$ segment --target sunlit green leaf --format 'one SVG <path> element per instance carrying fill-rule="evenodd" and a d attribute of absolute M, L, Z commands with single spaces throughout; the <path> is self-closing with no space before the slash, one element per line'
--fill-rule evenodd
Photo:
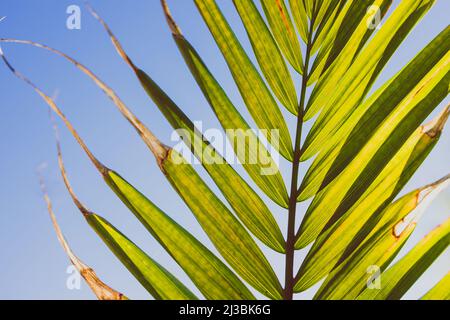
<path fill-rule="evenodd" d="M 275 220 L 267 207 L 261 199 L 249 186 L 226 162 L 209 144 L 205 142 L 195 129 L 193 124 L 156 84 L 141 71 L 137 69 L 139 75 L 143 77 L 147 86 L 164 114 L 175 128 L 184 128 L 191 134 L 190 139 L 195 147 L 193 151 L 203 159 L 202 163 L 210 174 L 245 225 L 263 242 L 278 252 L 284 252 L 284 239 Z M 272 187 L 271 197 L 275 199 L 283 206 L 287 206 L 287 193 L 282 179 L 278 169 L 271 158 L 260 149 L 257 155 L 266 161 L 268 168 L 262 168 L 257 165 L 253 165 L 245 157 L 249 170 L 254 176 L 258 178 L 257 183 L 262 185 L 273 182 L 277 183 L 278 188 Z M 61 52 L 39 44 L 26 41 L 25 43 L 44 48 L 64 57 L 91 78 L 116 104 L 122 113 L 134 126 L 147 145 L 151 144 L 147 139 L 149 135 L 148 130 L 131 112 L 111 89 L 84 66 Z M 284 187 L 284 196 L 279 194 Z M 264 169 L 271 173 L 266 176 Z M 246 139 L 241 139 L 244 143 Z M 249 157 L 256 157 L 247 155 Z"/>
<path fill-rule="evenodd" d="M 315 17 L 314 18 L 314 22 L 313 29 L 316 30 L 320 24 L 321 24 L 327 21 L 327 20 L 338 4 L 340 2 L 342 3 L 346 1 L 334 0 L 324 0 L 316 2 L 316 6 L 318 6 L 319 7 L 315 9 L 317 13 Z"/>
<path fill-rule="evenodd" d="M 287 59 L 297 72 L 302 73 L 303 71 L 303 67 L 302 54 L 297 34 L 291 19 L 290 14 L 283 0 L 260 0 L 267 19 L 273 34 L 281 50 Z"/>
<path fill-rule="evenodd" d="M 313 43 L 311 49 L 311 54 L 315 54 L 325 43 L 325 39 L 329 37 L 333 31 L 333 27 L 337 23 L 336 19 L 340 17 L 340 13 L 345 6 L 347 2 L 343 1 L 336 0 L 331 2 L 323 19 L 318 19 L 316 20 L 319 24 L 315 34 L 314 35 Z M 316 81 L 311 77 L 315 77 L 315 74 L 320 72 L 313 72 L 316 68 L 315 65 L 318 60 L 321 56 L 316 56 L 314 60 L 313 66 L 310 71 L 309 83 Z"/>
<path fill-rule="evenodd" d="M 369 290 L 367 287 L 358 297 L 358 299 L 365 300 L 397 300 L 402 298 L 403 296 L 428 268 L 442 253 L 450 245 L 450 218 L 448 221 L 431 232 L 414 247 L 401 259 L 379 276 L 382 283 L 380 290 Z"/>
<path fill-rule="evenodd" d="M 166 158 L 162 160 L 162 169 L 169 181 L 192 211 L 214 245 L 228 263 L 242 278 L 263 294 L 273 299 L 282 299 L 281 286 L 270 264 L 252 238 L 237 220 L 201 179 L 192 167 L 175 150 L 169 150 Z"/>
<path fill-rule="evenodd" d="M 185 140 L 192 149 L 195 155 L 200 158 L 202 164 L 211 176 L 246 226 L 267 244 L 278 251 L 283 251 L 282 247 L 283 239 L 275 221 L 272 215 L 260 198 L 211 145 L 205 142 L 196 130 L 193 124 L 161 89 L 144 73 L 138 70 L 138 77 L 149 95 L 160 109 L 174 128 L 187 130 L 188 135 Z M 236 143 L 237 153 L 243 161 L 243 165 L 258 185 L 270 198 L 283 207 L 287 207 L 287 192 L 278 168 L 265 149 L 249 154 L 244 150 L 251 150 L 246 140 L 247 136 L 246 132 L 241 131 L 231 140 Z M 261 155 L 268 165 L 266 168 L 253 164 L 255 158 L 261 159 Z M 255 136 L 249 135 L 254 138 L 250 143 L 258 143 Z M 255 212 L 254 209 L 260 210 Z"/>
<path fill-rule="evenodd" d="M 298 31 L 303 41 L 306 43 L 308 38 L 308 17 L 306 12 L 305 5 L 303 0 L 289 0 L 289 2 L 294 21 L 295 21 L 297 28 Z"/>
<path fill-rule="evenodd" d="M 286 123 L 276 102 L 255 67 L 252 63 L 234 34 L 222 13 L 214 0 L 195 0 L 196 4 L 224 57 L 240 92 L 247 107 L 254 120 L 260 129 L 264 129 L 264 132 L 267 138 L 283 157 L 291 161 L 293 160 L 293 152 L 292 141 Z M 273 137 L 273 130 L 277 130 L 279 139 L 278 144 Z"/>
<path fill-rule="evenodd" d="M 272 90 L 277 97 L 288 110 L 295 115 L 298 113 L 298 100 L 293 81 L 280 50 L 266 25 L 255 4 L 251 1 L 246 1 L 234 0 L 233 2 L 247 31 L 249 37 L 256 57 L 264 75 Z"/>
<path fill-rule="evenodd" d="M 353 59 L 354 54 L 347 54 L 347 51 L 353 52 L 359 48 L 359 42 L 354 44 L 351 39 L 341 54 L 342 60 L 335 60 L 336 68 L 330 68 L 323 76 L 324 81 L 319 82 L 312 93 L 305 119 L 310 119 L 317 111 L 322 110 L 306 138 L 303 150 L 309 154 L 314 154 L 307 149 L 315 148 L 328 139 L 354 110 L 365 96 L 381 71 L 392 55 L 418 21 L 432 6 L 434 0 L 406 0 L 401 2 L 381 28 L 367 44 L 357 57 Z M 354 33 L 353 38 L 358 34 L 367 32 L 367 22 Z M 363 21 L 367 21 L 372 15 L 369 11 Z M 305 154 L 304 159 L 308 158 Z"/>
<path fill-rule="evenodd" d="M 0 48 L 0 56 L 15 75 L 30 85 L 62 120 L 108 185 L 188 276 L 204 299 L 255 299 L 252 289 L 271 299 L 293 299 L 295 293 L 302 292 L 324 279 L 315 299 L 400 299 L 450 244 L 450 219 L 433 231 L 396 262 L 391 265 L 413 231 L 431 199 L 450 182 L 449 176 L 395 199 L 436 144 L 450 113 L 450 104 L 431 122 L 423 124 L 434 109 L 448 96 L 450 85 L 450 27 L 446 28 L 407 65 L 369 97 L 373 85 L 391 57 L 424 14 L 428 12 L 436 0 L 261 0 L 234 0 L 234 19 L 228 19 L 221 11 L 222 6 L 230 6 L 215 0 L 197 0 L 193 1 L 218 47 L 252 120 L 245 119 L 238 106 L 233 103 L 218 78 L 183 34 L 170 13 L 167 0 L 160 0 L 163 11 L 176 44 L 188 68 L 226 134 L 228 141 L 222 141 L 218 131 L 202 132 L 168 94 L 128 56 L 107 25 L 88 4 L 88 9 L 106 30 L 116 50 L 136 75 L 140 84 L 173 128 L 175 138 L 181 138 L 173 149 L 162 143 L 105 82 L 100 79 L 89 69 L 64 53 L 41 44 L 28 41 L 0 38 L 0 42 L 22 43 L 45 49 L 63 57 L 84 73 L 107 95 L 154 155 L 161 172 L 176 192 L 195 217 L 206 237 L 204 244 L 117 173 L 103 165 L 92 153 L 54 101 L 11 65 Z M 85 208 L 75 195 L 66 176 L 58 140 L 59 163 L 65 184 L 74 202 L 90 225 L 136 279 L 157 299 L 198 299 L 190 289 L 103 218 Z M 99 299 L 126 299 L 122 295 L 105 284 L 72 253 L 57 224 L 48 196 L 44 194 L 58 237 L 70 259 Z M 421 299 L 450 299 L 449 274 Z M 259 243 L 282 254 L 281 259 L 285 272 L 278 277 Z M 278 223 L 264 200 L 266 196 L 288 211 L 287 224 Z M 240 19 L 250 41 L 238 39 L 231 27 Z M 299 173 L 306 169 L 301 162 L 314 158 L 299 188 Z M 306 212 L 300 212 L 295 200 L 304 201 L 314 197 Z M 297 261 L 296 251 L 312 244 L 304 261 Z M 291 162 L 289 171 L 280 171 L 279 154 Z M 209 176 L 204 180 L 193 164 L 201 164 Z M 397 5 L 388 19 L 383 19 L 393 2 Z M 225 145 L 223 156 L 212 144 Z M 246 179 L 247 175 L 261 191 L 254 189 Z M 231 158 L 238 161 L 239 168 L 232 167 Z M 287 125 L 296 126 L 294 136 Z M 312 126 L 302 123 L 315 118 Z M 291 115 L 280 109 L 282 104 Z M 249 43 L 251 52 L 246 52 Z"/>
<path fill-rule="evenodd" d="M 106 172 L 105 179 L 108 184 L 127 206 L 137 217 L 141 222 L 164 247 L 180 265 L 207 299 L 252 299 L 253 296 L 237 277 L 211 252 L 197 240 L 187 231 L 164 213 L 142 194 L 115 172 L 111 171 Z"/>
<path fill-rule="evenodd" d="M 355 299 L 363 290 L 388 293 L 397 284 L 406 285 L 408 280 L 398 273 L 398 279 L 393 279 L 390 271 L 383 272 L 398 253 L 415 228 L 427 205 L 438 192 L 448 184 L 450 180 L 446 178 L 435 183 L 417 190 L 406 195 L 386 208 L 381 219 L 363 243 L 328 276 L 316 295 L 316 299 Z M 443 226 L 429 235 L 433 239 L 430 243 L 426 239 L 420 243 L 418 249 L 423 245 L 430 244 L 436 240 L 441 252 L 445 241 L 448 242 L 450 219 Z M 380 281 L 378 291 L 367 284 L 377 280 Z M 403 263 L 412 262 L 409 254 L 402 259 Z M 382 272 L 380 277 L 375 279 L 373 272 Z M 407 272 L 407 267 L 402 271 Z M 420 272 L 415 275 L 420 276 Z"/>
<path fill-rule="evenodd" d="M 377 177 L 367 187 L 357 202 L 348 209 L 344 210 L 340 217 L 333 217 L 333 220 L 322 224 L 325 228 L 321 227 L 318 233 L 319 236 L 313 245 L 299 270 L 297 280 L 296 290 L 302 291 L 310 287 L 331 271 L 338 261 L 348 255 L 371 231 L 374 225 L 381 219 L 383 210 L 396 196 L 429 153 L 439 139 L 444 124 L 449 114 L 449 108 L 446 108 L 443 113 L 429 124 L 419 127 L 397 153 L 393 157 Z M 301 233 L 297 242 L 298 248 L 307 243 Z M 316 225 L 321 220 L 315 220 Z"/>
<path fill-rule="evenodd" d="M 184 38 L 175 36 L 176 41 L 190 69 L 209 102 L 216 115 L 226 132 L 242 165 L 255 182 L 270 198 L 283 207 L 287 207 L 287 191 L 278 167 L 264 146 L 250 127 L 238 112 L 222 89 L 212 76 L 195 51 Z M 262 223 L 273 219 L 262 201 L 236 172 L 227 165 L 223 164 L 219 166 L 209 165 L 206 160 L 203 164 L 215 181 L 226 179 L 222 183 L 218 182 L 219 188 L 223 189 L 231 183 L 239 185 L 240 190 L 233 187 L 229 192 L 223 191 L 227 199 L 231 202 L 235 199 L 247 199 L 240 205 L 249 205 L 254 204 L 255 207 L 243 208 L 232 204 L 235 211 L 242 217 L 247 212 L 264 215 L 259 217 Z M 198 135 L 193 128 L 193 124 L 184 117 L 180 117 L 177 121 L 173 121 L 172 125 L 187 129 L 191 134 L 190 139 L 191 143 Z M 165 104 L 160 99 L 159 104 L 165 114 L 177 112 L 178 108 L 167 99 Z M 194 149 L 194 153 L 198 150 L 213 149 L 204 144 Z M 269 229 L 265 229 L 262 233 L 270 235 Z M 272 230 L 276 230 L 274 223 L 270 222 Z M 257 221 L 251 222 L 257 227 Z M 157 91 L 149 89 L 149 93 Z M 224 163 L 225 159 L 218 162 Z M 252 228 L 251 224 L 246 227 Z M 203 152 L 204 157 L 208 155 Z"/>
<path fill-rule="evenodd" d="M 422 300 L 450 300 L 450 273 L 446 273 L 448 274 L 442 279 L 431 289 L 420 299 Z"/>
<path fill-rule="evenodd" d="M 144 88 L 174 129 L 182 129 L 187 131 L 186 142 L 211 176 L 243 222 L 258 238 L 270 247 L 280 252 L 284 252 L 284 241 L 277 224 L 267 207 L 260 198 L 250 187 L 216 151 L 195 128 L 194 124 L 158 85 L 143 71 L 134 65 L 106 24 L 99 18 L 108 32 L 118 52 L 134 71 Z M 277 166 L 266 149 L 251 130 L 243 130 L 248 126 L 235 109 L 219 85 L 210 73 L 195 51 L 183 37 L 163 2 L 167 14 L 167 18 L 172 30 L 182 37 L 174 37 L 196 79 L 211 105 L 226 129 L 234 129 L 234 135 L 229 136 L 237 155 L 243 166 L 260 188 L 273 200 L 281 206 L 287 207 L 288 197 L 284 182 Z M 114 101 L 118 99 L 112 90 L 105 90 Z M 125 112 L 125 116 L 129 119 L 129 115 Z"/>
<path fill-rule="evenodd" d="M 305 9 L 308 16 L 311 19 L 313 15 L 314 11 L 315 3 L 318 1 L 316 0 L 302 0 L 304 3 Z"/>
<path fill-rule="evenodd" d="M 107 221 L 101 217 L 95 214 L 90 214 L 85 217 L 88 223 L 116 256 L 136 278 L 152 295 L 155 299 L 170 300 L 189 300 L 198 298 L 177 279 L 160 265 L 148 256 L 132 242 Z M 199 284 L 199 287 L 207 284 Z"/>
<path fill-rule="evenodd" d="M 368 39 L 376 30 L 375 24 L 369 28 L 368 25 L 372 24 L 375 17 L 381 19 L 386 13 L 393 0 L 359 0 L 357 1 L 341 1 L 328 21 L 327 25 L 317 31 L 316 38 L 313 45 L 312 52 L 319 50 L 311 69 L 311 74 L 308 80 L 309 85 L 320 79 L 313 92 L 309 104 L 311 104 L 322 89 L 321 86 L 326 84 L 333 77 L 338 80 L 337 74 L 341 74 L 345 73 Z M 307 111 L 305 119 L 309 119 L 316 114 L 319 108 L 313 107 Z M 369 8 L 379 9 L 379 11 L 367 10 Z"/>
<path fill-rule="evenodd" d="M 359 152 L 337 177 L 316 195 L 306 214 L 301 227 L 300 235 L 302 239 L 297 243 L 305 245 L 311 242 L 333 216 L 338 217 L 353 205 L 394 155 L 394 151 L 399 149 L 409 135 L 431 112 L 448 94 L 450 74 L 448 71 L 450 66 L 448 57 L 444 57 L 441 63 L 435 66 L 430 72 L 400 104 L 378 128 Z"/>
<path fill-rule="evenodd" d="M 406 66 L 396 75 L 387 82 L 368 99 L 358 107 L 355 111 L 331 138 L 328 142 L 321 146 L 321 150 L 303 179 L 300 189 L 299 200 L 303 201 L 312 196 L 322 189 L 338 176 L 371 138 L 375 135 L 379 126 L 390 118 L 390 127 L 403 126 L 408 119 L 415 118 L 414 123 L 411 123 L 410 130 L 414 130 L 416 126 L 426 118 L 427 112 L 420 115 L 414 110 L 417 106 L 416 92 L 427 89 L 436 84 L 431 80 L 440 68 L 448 68 L 450 44 L 447 40 L 450 36 L 450 27 L 447 27 Z M 379 138 L 373 146 L 377 148 L 390 136 L 380 136 L 384 133 L 379 132 Z M 405 117 L 401 117 L 393 111 L 399 108 L 403 108 L 410 111 Z M 428 111 L 433 109 L 434 105 L 430 103 Z M 409 132 L 405 130 L 403 137 L 407 137 Z M 391 144 L 391 148 L 396 148 L 397 144 Z M 404 138 L 397 140 L 400 144 Z M 449 81 L 447 76 L 444 81 Z"/>

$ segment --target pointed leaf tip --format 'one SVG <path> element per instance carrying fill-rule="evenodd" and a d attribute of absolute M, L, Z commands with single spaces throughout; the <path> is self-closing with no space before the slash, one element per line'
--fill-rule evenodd
<path fill-rule="evenodd" d="M 422 128 L 423 132 L 427 134 L 430 138 L 434 138 L 435 137 L 441 133 L 447 121 L 450 114 L 450 105 L 449 103 L 439 115 L 428 123 L 422 126 Z"/>
<path fill-rule="evenodd" d="M 450 300 L 450 272 L 449 272 L 431 289 L 420 299 L 422 300 Z"/>
<path fill-rule="evenodd" d="M 117 51 L 122 58 L 133 68 L 135 68 L 135 67 L 132 61 L 125 52 L 121 46 L 117 39 L 114 35 L 112 31 L 106 23 L 98 14 L 89 3 L 86 2 L 85 4 L 92 16 L 101 23 L 109 35 L 112 42 Z"/>
<path fill-rule="evenodd" d="M 168 5 L 166 0 L 161 0 L 161 4 L 166 18 L 166 20 L 170 28 L 171 32 L 175 35 L 181 36 L 183 34 L 182 33 L 179 27 L 176 23 L 172 16 Z"/>
<path fill-rule="evenodd" d="M 407 215 L 401 219 L 398 223 L 394 225 L 392 229 L 393 235 L 397 238 L 401 237 L 405 230 L 418 223 L 424 213 L 434 199 L 445 189 L 450 185 L 450 174 L 428 185 L 423 187 L 417 191 L 415 208 Z"/>

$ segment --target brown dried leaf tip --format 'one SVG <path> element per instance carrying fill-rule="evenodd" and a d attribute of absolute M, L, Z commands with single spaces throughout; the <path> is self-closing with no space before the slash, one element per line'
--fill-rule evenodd
<path fill-rule="evenodd" d="M 166 18 L 166 20 L 170 28 L 172 33 L 175 35 L 182 35 L 182 33 L 180 29 L 176 23 L 172 16 L 166 0 L 161 0 L 161 4 Z"/>
<path fill-rule="evenodd" d="M 395 238 L 400 238 L 405 231 L 415 226 L 421 218 L 425 212 L 428 207 L 439 193 L 450 185 L 450 174 L 440 179 L 435 182 L 425 186 L 417 190 L 414 209 L 408 214 L 399 221 L 393 228 L 393 234 Z"/>
<path fill-rule="evenodd" d="M 426 133 L 430 138 L 434 138 L 440 135 L 450 115 L 450 104 L 448 104 L 440 114 L 434 119 L 428 123 L 422 126 L 422 132 Z"/>
<path fill-rule="evenodd" d="M 59 241 L 68 256 L 71 263 L 75 267 L 99 300 L 128 300 L 126 296 L 110 287 L 100 280 L 93 269 L 85 264 L 74 254 L 66 240 L 58 224 L 53 210 L 51 201 L 46 190 L 44 182 L 40 175 L 40 184 L 51 220 Z"/>

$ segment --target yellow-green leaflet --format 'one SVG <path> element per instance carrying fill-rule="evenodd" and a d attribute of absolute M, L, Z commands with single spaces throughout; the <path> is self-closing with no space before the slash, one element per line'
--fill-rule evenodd
<path fill-rule="evenodd" d="M 404 295 L 434 261 L 446 250 L 450 243 L 450 218 L 444 223 L 431 232 L 414 247 L 401 259 L 388 269 L 381 274 L 383 284 L 379 290 L 370 290 L 366 288 L 357 298 L 361 300 L 400 300 Z"/>
<path fill-rule="evenodd" d="M 260 0 L 267 19 L 273 34 L 281 50 L 286 58 L 297 72 L 303 73 L 303 67 L 302 54 L 298 37 L 290 16 L 289 12 L 285 4 L 284 0 Z M 243 2 L 250 2 L 253 0 L 237 0 Z"/>
<path fill-rule="evenodd" d="M 298 244 L 306 245 L 314 239 L 332 216 L 338 217 L 355 203 L 392 157 L 395 150 L 399 149 L 411 132 L 419 125 L 419 121 L 429 115 L 432 110 L 447 96 L 450 78 L 448 52 L 446 57 L 427 74 L 416 87 L 382 123 L 360 151 L 337 177 L 316 195 L 307 212 L 301 226 L 301 239 Z"/>
<path fill-rule="evenodd" d="M 224 57 L 246 105 L 255 122 L 265 135 L 269 141 L 279 153 L 289 161 L 293 161 L 293 150 L 291 137 L 285 121 L 279 108 L 274 98 L 268 89 L 263 80 L 245 52 L 241 45 L 228 24 L 214 0 L 195 0 L 196 4 Z"/>
<path fill-rule="evenodd" d="M 321 225 L 317 232 L 318 237 L 301 266 L 297 277 L 296 290 L 302 291 L 310 287 L 331 271 L 336 263 L 343 258 L 364 239 L 381 217 L 382 210 L 392 201 L 407 182 L 437 142 L 449 113 L 449 108 L 446 108 L 442 114 L 430 123 L 418 128 L 394 156 L 381 172 L 364 190 L 362 195 L 351 208 L 342 211 L 340 217 L 329 217 L 330 221 L 325 217 L 326 222 Z M 309 241 L 301 233 L 297 243 L 297 248 L 304 247 Z M 318 218 L 315 223 L 320 223 Z M 315 217 L 319 218 L 319 214 Z"/>
<path fill-rule="evenodd" d="M 312 18 L 314 12 L 315 6 L 317 2 L 316 0 L 302 0 L 304 3 L 305 9 L 307 14 L 310 19 Z"/>
<path fill-rule="evenodd" d="M 155 299 L 166 300 L 188 300 L 197 299 L 197 297 L 177 279 L 165 269 L 147 255 L 131 241 L 107 221 L 101 217 L 95 214 L 87 214 L 86 219 L 89 224 L 105 243 L 108 247 L 125 266 L 135 277 L 152 295 Z"/>
<path fill-rule="evenodd" d="M 320 23 L 314 36 L 311 49 L 311 54 L 315 54 L 324 44 L 325 38 L 330 36 L 331 32 L 333 32 L 332 28 L 335 24 L 338 17 L 343 8 L 345 7 L 346 1 L 335 0 L 331 4 L 327 10 L 326 15 L 322 20 L 316 20 Z M 309 73 L 310 73 L 308 79 L 311 79 L 311 76 L 313 76 L 313 69 L 311 69 Z M 315 63 L 319 56 L 316 56 L 314 60 L 313 67 Z M 345 26 L 342 25 L 341 28 Z"/>
<path fill-rule="evenodd" d="M 232 0 L 235 6 L 245 27 L 253 48 L 253 50 L 263 73 L 266 79 L 275 95 L 280 101 L 292 114 L 297 115 L 298 111 L 298 100 L 297 95 L 293 81 L 280 50 L 265 23 L 253 1 L 243 0 Z"/>
<path fill-rule="evenodd" d="M 393 0 L 386 0 L 382 1 L 374 0 L 358 0 L 356 1 L 341 1 L 337 7 L 329 20 L 323 30 L 319 29 L 313 47 L 313 52 L 319 51 L 314 61 L 308 81 L 309 85 L 319 80 L 329 68 L 333 70 L 323 77 L 316 86 L 312 94 L 310 105 L 320 92 L 327 78 L 332 76 L 336 73 L 346 72 L 347 68 L 342 68 L 344 65 L 348 67 L 363 47 L 370 35 L 376 31 L 376 26 L 368 28 L 368 24 L 375 13 L 382 19 L 386 13 Z M 310 119 L 318 110 L 313 109 L 307 112 L 307 119 Z M 372 4 L 372 8 L 379 8 L 381 11 L 368 11 Z"/>
<path fill-rule="evenodd" d="M 419 1 L 406 0 L 401 2 L 397 8 L 380 30 L 355 59 L 349 69 L 346 66 L 345 71 L 332 73 L 341 75 L 337 78 L 331 81 L 333 90 L 327 89 L 314 101 L 313 106 L 318 106 L 322 111 L 310 131 L 304 143 L 303 150 L 305 152 L 304 159 L 308 158 L 320 150 L 321 143 L 326 142 L 347 119 L 362 100 L 393 53 L 413 27 L 431 7 L 434 1 L 430 0 Z M 330 97 L 329 92 L 334 92 Z M 329 77 L 327 81 L 333 78 Z"/>
<path fill-rule="evenodd" d="M 287 207 L 288 199 L 286 187 L 278 167 L 265 147 L 234 106 L 191 45 L 181 36 L 174 35 L 175 40 L 187 64 L 205 96 L 224 129 L 240 162 L 249 175 L 267 196 L 282 207 Z M 278 227 L 269 211 L 264 203 L 239 175 L 222 158 L 221 165 L 209 165 L 206 160 L 202 163 L 206 169 L 217 183 L 220 189 L 223 189 L 235 181 L 239 187 L 223 192 L 229 201 L 244 200 L 243 205 L 249 206 L 254 203 L 255 208 L 249 207 L 242 208 L 233 205 L 234 210 L 241 216 L 251 214 L 262 215 L 258 218 L 263 223 L 267 222 L 271 227 L 262 230 L 262 234 L 272 235 L 275 231 L 279 234 L 269 241 L 271 247 L 277 247 L 276 243 L 282 240 Z M 155 99 L 163 114 L 174 113 L 176 122 L 172 121 L 171 124 L 176 128 L 183 128 L 189 131 L 191 144 L 196 136 L 200 142 L 202 140 L 193 129 L 193 124 L 185 117 L 175 117 L 182 112 L 165 95 L 159 94 L 163 99 Z M 153 97 L 160 89 L 158 88 L 150 88 L 151 82 L 145 81 L 146 89 Z M 204 144 L 194 149 L 194 153 L 198 150 L 213 149 L 210 145 Z M 253 231 L 252 224 L 258 226 L 258 222 L 254 221 L 246 227 Z M 227 180 L 221 183 L 221 179 Z"/>
<path fill-rule="evenodd" d="M 304 1 L 302 0 L 289 0 L 289 2 L 294 21 L 295 21 L 297 28 L 298 31 L 303 41 L 306 43 L 308 38 L 308 31 L 309 27 L 308 18 L 305 7 Z"/>
<path fill-rule="evenodd" d="M 422 81 L 426 76 L 429 80 L 433 68 L 441 66 L 443 69 L 448 62 L 444 59 L 450 48 L 450 44 L 448 40 L 450 36 L 450 27 L 447 27 L 431 42 L 405 67 L 396 75 L 387 82 L 368 99 L 358 107 L 355 111 L 331 138 L 325 143 L 309 168 L 301 184 L 298 200 L 303 201 L 314 195 L 337 177 L 345 168 L 375 133 L 379 125 L 388 118 L 393 111 L 401 105 L 412 110 L 417 101 L 413 98 L 416 92 L 424 87 L 428 87 L 434 83 Z M 397 125 L 402 125 L 407 118 L 415 117 L 414 123 L 409 130 L 414 130 L 417 125 L 423 121 L 428 114 L 424 113 L 421 117 L 412 111 L 404 118 L 399 117 Z M 435 106 L 430 105 L 430 112 Z M 410 98 L 402 102 L 405 97 Z"/>
<path fill-rule="evenodd" d="M 263 242 L 278 252 L 284 252 L 284 240 L 280 230 L 270 211 L 262 200 L 226 161 L 199 133 L 189 119 L 159 87 L 142 71 L 138 70 L 137 74 L 144 88 L 172 126 L 182 135 L 184 141 L 192 150 L 195 155 L 200 158 L 201 163 L 210 175 L 244 224 Z M 284 183 L 278 168 L 265 149 L 250 155 L 245 153 L 253 149 L 246 145 L 246 132 L 237 131 L 241 136 L 237 136 L 230 141 L 236 142 L 236 146 L 244 167 L 249 174 L 266 194 L 277 203 L 283 207 L 287 207 L 288 197 Z M 257 164 L 252 164 L 257 157 L 265 159 L 270 167 L 264 168 Z M 257 143 L 256 137 L 249 135 L 255 138 L 251 143 Z M 265 170 L 271 174 L 264 174 Z M 180 128 L 186 131 L 181 133 Z"/>
<path fill-rule="evenodd" d="M 276 164 L 265 147 L 260 141 L 256 135 L 234 106 L 222 88 L 206 66 L 196 51 L 181 33 L 181 31 L 170 14 L 167 4 L 164 5 L 165 13 L 175 41 L 186 63 L 225 131 L 242 165 L 256 183 L 270 198 L 283 207 L 287 207 L 288 197 L 283 179 Z M 243 179 L 239 177 L 235 178 L 225 172 L 233 169 L 229 168 L 211 168 L 204 162 L 205 168 L 209 171 L 218 171 L 214 179 L 224 178 L 223 186 L 229 186 L 231 181 L 236 181 L 235 187 L 231 187 L 230 192 L 235 192 L 234 196 L 225 196 L 240 201 L 242 205 L 255 203 L 255 207 L 247 207 L 234 209 L 245 215 L 262 213 L 260 217 L 246 225 L 252 232 L 256 233 L 261 240 L 266 243 L 263 239 L 277 232 L 271 246 L 283 251 L 285 246 L 277 244 L 284 242 L 278 227 L 271 214 L 260 198 L 248 187 Z M 194 125 L 158 86 L 145 75 L 141 75 L 141 80 L 148 92 L 168 119 L 174 128 L 184 128 L 190 132 L 189 142 L 195 143 L 195 134 Z M 267 222 L 271 227 L 260 232 L 253 231 L 258 224 Z M 240 185 L 244 185 L 244 192 L 248 189 L 252 192 L 246 199 L 245 194 L 241 195 Z M 194 153 L 205 148 L 213 148 L 206 144 L 202 146 L 195 146 Z M 221 163 L 226 162 L 222 158 Z"/>
<path fill-rule="evenodd" d="M 228 267 L 223 263 L 210 251 L 187 231 L 179 225 L 158 208 L 154 204 L 119 175 L 113 171 L 109 171 L 104 175 L 105 180 L 112 189 L 156 239 L 158 240 L 165 249 L 177 262 L 207 299 L 254 299 L 253 295 Z"/>
<path fill-rule="evenodd" d="M 384 271 L 398 253 L 416 227 L 418 221 L 423 213 L 421 209 L 421 202 L 417 198 L 418 192 L 412 192 L 391 205 L 387 209 L 383 218 L 367 239 L 357 249 L 354 253 L 339 265 L 327 278 L 315 296 L 316 299 L 356 299 L 361 292 L 366 289 L 368 285 L 373 288 L 372 286 L 377 285 L 377 281 L 381 281 L 379 290 L 384 286 L 389 286 L 388 282 L 389 278 L 384 277 Z M 446 222 L 443 232 L 448 234 L 450 224 Z M 376 277 L 376 272 L 382 272 L 380 277 Z"/>
<path fill-rule="evenodd" d="M 328 32 L 318 34 L 313 47 L 314 51 L 319 50 L 313 64 L 308 82 L 309 85 L 317 81 L 308 103 L 305 121 L 310 119 L 322 108 L 323 100 L 321 105 L 313 105 L 314 101 L 321 96 L 322 90 L 336 89 L 337 82 L 352 64 L 352 62 L 363 47 L 366 41 L 371 34 L 376 31 L 376 28 L 368 28 L 367 22 L 372 18 L 373 14 L 367 10 L 371 5 L 380 8 L 380 18 L 386 12 L 392 0 L 359 0 L 342 2 L 338 10 L 335 14 L 335 21 L 329 21 L 327 28 Z"/>
<path fill-rule="evenodd" d="M 327 20 L 332 11 L 333 12 L 336 5 L 340 2 L 344 2 L 346 1 L 334 0 L 322 0 L 315 5 L 319 7 L 315 9 L 317 13 L 315 17 L 314 18 L 314 22 L 313 29 L 316 30 L 319 26 L 321 24 L 327 21 Z"/>
<path fill-rule="evenodd" d="M 253 239 L 227 208 L 214 194 L 202 180 L 196 172 L 179 153 L 170 149 L 166 158 L 162 161 L 161 166 L 167 178 L 194 214 L 202 227 L 217 249 L 234 270 L 247 282 L 263 294 L 273 299 L 282 299 L 282 288 L 271 266 Z"/>
<path fill-rule="evenodd" d="M 431 289 L 420 299 L 422 300 L 450 300 L 450 272 L 449 272 Z"/>

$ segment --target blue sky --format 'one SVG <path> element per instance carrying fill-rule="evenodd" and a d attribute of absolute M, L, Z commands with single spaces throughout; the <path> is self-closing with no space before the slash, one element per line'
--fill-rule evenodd
<path fill-rule="evenodd" d="M 53 134 L 49 124 L 46 104 L 29 88 L 0 65 L 0 86 L 2 114 L 0 118 L 0 231 L 0 298 L 37 299 L 90 299 L 94 296 L 83 282 L 80 290 L 68 290 L 66 286 L 68 261 L 54 234 L 38 184 L 36 168 L 45 162 L 44 176 L 61 226 L 73 249 L 81 259 L 94 268 L 104 281 L 132 298 L 149 298 L 148 294 L 106 248 L 84 221 L 70 200 L 61 180 L 57 166 Z M 13 64 L 49 94 L 58 93 L 57 102 L 100 160 L 123 175 L 165 211 L 211 247 L 192 215 L 167 182 L 156 165 L 153 157 L 127 122 L 122 118 L 113 105 L 95 85 L 77 70 L 61 59 L 40 50 L 23 45 L 5 44 L 3 49 Z M 8 16 L 0 25 L 0 36 L 38 41 L 62 50 L 88 66 L 114 89 L 138 116 L 166 143 L 170 144 L 171 128 L 140 87 L 135 77 L 117 55 L 103 29 L 88 13 L 80 0 L 60 1 L 2 0 L 0 4 L 0 16 Z M 159 83 L 193 120 L 203 120 L 203 127 L 218 128 L 217 122 L 187 69 L 171 37 L 157 0 L 137 1 L 92 1 L 92 5 L 109 24 L 135 62 Z M 67 131 L 61 126 L 62 145 L 68 173 L 77 194 L 91 209 L 105 217 L 183 281 L 190 281 L 108 188 Z M 250 119 L 221 56 L 192 1 L 171 1 L 172 11 L 187 37 L 197 49 L 242 113 Z M 436 4 L 416 27 L 391 60 L 377 82 L 376 87 L 391 77 L 448 24 L 449 1 L 437 0 Z M 406 192 L 435 180 L 450 172 L 450 133 L 446 130 L 437 146 L 406 187 Z M 405 248 L 409 248 L 431 229 L 450 215 L 450 191 L 445 191 L 432 205 Z M 449 257 L 446 253 L 437 261 L 408 294 L 407 298 L 418 298 L 448 271 Z M 220 0 L 219 4 L 246 48 L 251 53 L 249 42 L 230 0 Z M 67 30 L 66 25 L 66 8 L 74 3 L 82 8 L 81 30 Z M 283 276 L 284 260 L 280 255 L 266 251 L 278 274 Z M 285 231 L 286 213 L 274 204 L 271 208 Z M 286 162 L 281 162 L 282 174 L 288 178 L 290 168 Z M 294 125 L 293 119 L 286 113 L 291 130 Z M 303 298 L 312 296 L 310 291 L 297 296 Z M 433 115 L 445 105 L 445 100 Z"/>

